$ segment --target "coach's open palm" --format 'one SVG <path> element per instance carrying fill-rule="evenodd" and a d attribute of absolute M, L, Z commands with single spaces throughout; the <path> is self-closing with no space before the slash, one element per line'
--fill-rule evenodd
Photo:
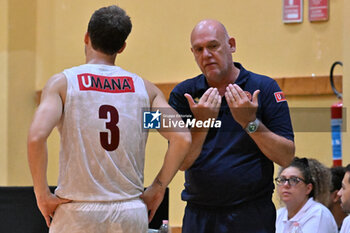
<path fill-rule="evenodd" d="M 191 95 L 186 93 L 185 96 L 188 101 L 191 110 L 194 116 L 197 120 L 202 120 L 204 121 L 210 118 L 217 118 L 220 109 L 221 103 L 221 97 L 218 92 L 217 88 L 209 88 L 202 96 L 197 104 L 193 99 Z"/>
<path fill-rule="evenodd" d="M 253 94 L 253 96 L 251 100 L 248 96 L 238 85 L 234 84 L 229 84 L 226 89 L 225 96 L 227 102 L 233 117 L 243 128 L 245 128 L 249 122 L 254 121 L 256 118 L 256 113 L 258 106 L 258 95 L 260 92 L 260 90 L 256 90 Z"/>

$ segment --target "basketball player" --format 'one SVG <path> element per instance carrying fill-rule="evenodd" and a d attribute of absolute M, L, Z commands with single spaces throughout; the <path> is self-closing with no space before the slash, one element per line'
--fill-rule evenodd
<path fill-rule="evenodd" d="M 94 233 L 115 232 L 132 233 L 147 232 L 148 221 L 150 221 L 163 198 L 166 188 L 178 170 L 190 146 L 191 137 L 187 129 L 165 131 L 159 131 L 169 142 L 163 165 L 151 186 L 143 193 L 143 176 L 145 149 L 147 134 L 142 125 L 143 109 L 154 111 L 160 108 L 166 108 L 176 116 L 176 111 L 170 108 L 160 90 L 152 84 L 136 75 L 114 65 L 117 54 L 122 53 L 126 45 L 125 41 L 131 31 L 132 23 L 124 10 L 116 6 L 108 6 L 95 11 L 91 18 L 84 39 L 85 46 L 86 64 L 68 69 L 51 77 L 43 90 L 41 102 L 36 112 L 29 131 L 28 142 L 28 158 L 33 180 L 37 204 L 50 229 L 49 233 Z M 61 137 L 58 186 L 53 195 L 49 190 L 46 174 L 48 155 L 46 141 L 52 130 L 57 126 Z M 159 112 L 155 112 L 152 120 L 158 120 Z"/>

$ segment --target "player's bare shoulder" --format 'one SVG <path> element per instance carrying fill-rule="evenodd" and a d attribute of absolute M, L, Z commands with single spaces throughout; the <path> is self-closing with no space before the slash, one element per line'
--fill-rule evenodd
<path fill-rule="evenodd" d="M 65 101 L 67 89 L 67 80 L 64 74 L 63 73 L 59 73 L 54 75 L 47 81 L 47 82 L 43 90 L 41 99 L 45 98 L 46 95 L 55 94 L 59 94 L 64 104 Z"/>
<path fill-rule="evenodd" d="M 143 79 L 149 98 L 151 106 L 153 102 L 156 97 L 165 99 L 164 95 L 163 94 L 159 88 L 155 85 L 149 81 L 144 79 Z"/>

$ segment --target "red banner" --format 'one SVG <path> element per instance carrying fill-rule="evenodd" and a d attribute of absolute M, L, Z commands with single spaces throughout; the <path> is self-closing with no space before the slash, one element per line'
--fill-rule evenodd
<path fill-rule="evenodd" d="M 329 1 L 327 0 L 309 0 L 309 21 L 324 21 L 328 20 L 329 13 Z"/>
<path fill-rule="evenodd" d="M 283 0 L 283 22 L 286 23 L 293 23 L 302 22 L 303 18 L 303 0 Z"/>

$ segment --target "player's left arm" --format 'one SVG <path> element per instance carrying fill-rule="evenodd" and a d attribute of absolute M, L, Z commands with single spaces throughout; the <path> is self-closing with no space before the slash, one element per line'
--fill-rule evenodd
<path fill-rule="evenodd" d="M 50 227 L 50 219 L 53 215 L 55 210 L 59 204 L 69 202 L 69 200 L 59 198 L 50 192 L 46 176 L 48 159 L 47 144 L 46 146 L 47 139 L 53 129 L 61 119 L 63 108 L 63 99 L 65 98 L 66 82 L 65 76 L 62 74 L 58 74 L 49 79 L 42 93 L 41 102 L 35 114 L 29 130 L 27 146 L 28 146 L 28 161 L 33 180 L 34 190 L 38 207 L 46 221 L 47 226 Z"/>
<path fill-rule="evenodd" d="M 149 221 L 152 219 L 164 196 L 165 190 L 179 169 L 185 157 L 189 150 L 191 143 L 191 135 L 189 131 L 186 127 L 182 128 L 173 126 L 172 128 L 158 130 L 161 135 L 168 140 L 168 147 L 162 167 L 151 185 L 147 189 L 142 196 L 150 212 Z M 168 104 L 163 94 L 156 86 L 149 82 L 145 81 L 147 91 L 150 97 L 151 106 L 152 112 L 161 109 L 169 115 L 174 116 L 173 121 L 182 121 L 182 120 L 178 113 L 172 108 Z"/>
<path fill-rule="evenodd" d="M 268 128 L 260 121 L 259 127 L 256 132 L 249 134 L 259 148 L 264 154 L 267 157 L 272 161 L 282 166 L 287 166 L 291 162 L 294 157 L 295 151 L 295 145 L 293 141 L 277 134 L 273 132 Z M 256 114 L 258 106 L 258 96 L 261 90 L 256 90 L 253 94 L 252 100 L 250 100 L 244 92 L 238 85 L 234 84 L 235 85 L 230 84 L 226 90 L 225 97 L 230 108 L 232 115 L 237 122 L 245 129 L 249 122 L 253 121 L 257 118 Z"/>

